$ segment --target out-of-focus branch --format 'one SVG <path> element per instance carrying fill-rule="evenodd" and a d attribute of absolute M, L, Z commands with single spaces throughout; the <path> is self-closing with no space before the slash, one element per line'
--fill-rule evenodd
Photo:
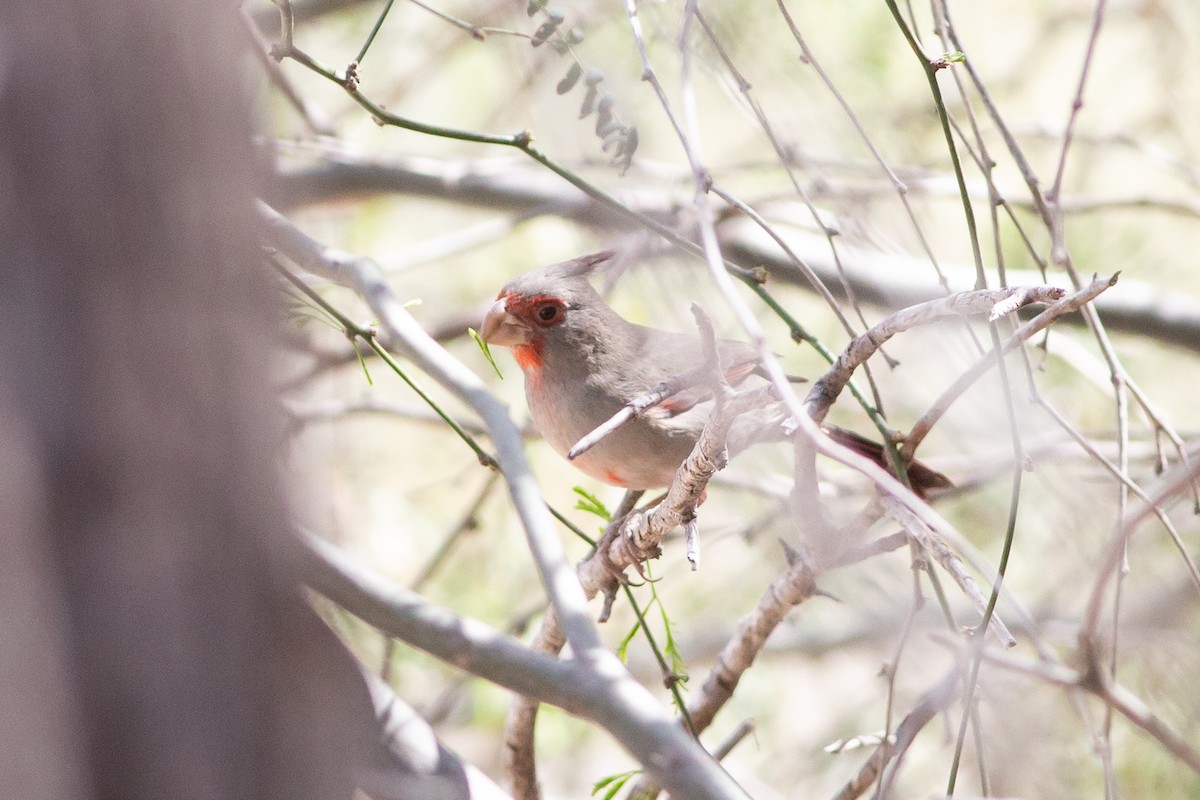
<path fill-rule="evenodd" d="M 259 28 L 243 6 L 238 11 L 248 35 L 255 46 L 251 48 L 271 83 L 289 102 L 304 121 L 312 133 L 321 136 L 331 136 L 334 132 L 333 124 L 324 110 L 299 93 L 294 84 L 276 61 L 269 55 L 270 45 Z"/>
<path fill-rule="evenodd" d="M 383 278 L 380 267 L 371 260 L 321 245 L 265 204 L 258 205 L 267 242 L 307 270 L 357 290 L 395 341 L 420 368 L 477 411 L 489 428 L 514 507 L 522 520 L 533 557 L 556 614 L 575 653 L 575 663 L 583 668 L 584 678 L 604 699 L 591 707 L 589 717 L 607 730 L 660 781 L 678 796 L 702 798 L 744 798 L 744 793 L 698 744 L 675 726 L 646 689 L 634 681 L 617 657 L 603 645 L 588 615 L 584 593 L 563 552 L 562 545 L 551 526 L 550 517 L 524 455 L 521 434 L 508 415 L 506 408 L 489 392 L 479 378 L 431 339 L 411 316 Z"/>
<path fill-rule="evenodd" d="M 322 165 L 311 167 L 281 167 L 272 201 L 286 207 L 382 193 L 407 194 L 514 212 L 551 214 L 605 230 L 630 230 L 633 221 L 545 171 L 523 168 L 513 159 L 455 162 L 421 159 L 378 161 L 354 158 L 345 154 L 321 152 Z M 1126 278 L 1119 293 L 1105 294 L 1095 303 L 1108 328 L 1146 336 L 1194 350 L 1200 350 L 1200 300 Z M 908 307 L 941 296 L 941 288 L 922 277 L 926 262 L 917 257 L 876 251 L 843 236 L 839 252 L 847 285 L 860 301 L 886 308 Z M 764 267 L 772 278 L 809 288 L 808 278 L 769 235 L 734 212 L 718 227 L 724 256 L 741 265 Z M 843 281 L 821 233 L 789 220 L 773 220 L 775 235 L 837 295 Z M 682 198 L 666 191 L 639 190 L 620 193 L 622 201 L 644 215 L 669 224 Z M 945 263 L 943 271 L 951 288 L 966 289 L 974 285 L 974 269 Z M 1041 280 L 1036 271 L 1008 269 L 1010 283 L 1032 285 Z M 1084 321 L 1073 314 L 1064 320 L 1076 326 Z"/>
<path fill-rule="evenodd" d="M 1100 617 L 1104 603 L 1105 590 L 1125 557 L 1128 541 L 1143 521 L 1165 507 L 1170 500 L 1187 491 L 1200 473 L 1200 462 L 1192 461 L 1176 468 L 1170 480 L 1150 498 L 1143 501 L 1122 523 L 1107 545 L 1085 609 L 1083 622 L 1079 636 L 1081 649 L 1094 656 L 1100 649 L 1099 634 Z"/>
<path fill-rule="evenodd" d="M 295 22 L 306 22 L 318 19 L 328 14 L 336 13 L 357 6 L 366 4 L 366 0 L 293 0 L 290 4 L 289 13 Z M 256 23 L 269 31 L 272 25 L 278 26 L 279 12 L 264 3 L 262 8 L 257 5 L 252 12 Z"/>
<path fill-rule="evenodd" d="M 663 713 L 650 695 L 625 672 L 600 671 L 582 659 L 562 660 L 528 648 L 480 622 L 461 617 L 391 583 L 358 564 L 331 545 L 309 537 L 301 553 L 301 568 L 308 583 L 317 591 L 378 629 L 453 665 L 521 694 L 558 706 L 605 728 L 657 778 L 682 796 L 708 798 L 745 798 L 715 762 Z M 630 707 L 621 709 L 613 696 L 624 692 Z"/>
<path fill-rule="evenodd" d="M 1097 278 L 1080 290 L 1060 300 L 1033 319 L 1019 327 L 1002 345 L 1001 354 L 1008 353 L 1039 331 L 1047 327 L 1057 319 L 1094 301 L 1117 282 L 1118 274 L 1107 278 Z M 935 404 L 914 426 L 906 438 L 904 449 L 909 454 L 920 443 L 931 428 L 957 398 L 979 379 L 982 374 L 995 365 L 995 355 L 986 354 L 959 376 L 949 389 L 945 391 Z"/>
<path fill-rule="evenodd" d="M 447 609 L 429 603 L 420 596 L 389 581 L 356 562 L 336 547 L 313 537 L 305 537 L 301 567 L 306 583 L 339 606 L 382 631 L 459 668 L 523 695 L 537 698 L 579 715 L 586 715 L 587 700 L 580 693 L 583 671 L 577 663 L 570 663 L 530 650 L 517 641 L 476 620 L 460 617 Z M 592 681 L 585 692 L 598 696 L 598 684 Z"/>
<path fill-rule="evenodd" d="M 1080 688 L 1093 694 L 1159 743 L 1169 752 L 1196 772 L 1200 774 L 1200 752 L 1184 737 L 1169 727 L 1138 697 L 1125 687 L 1112 681 L 1103 668 L 1096 664 L 1083 673 L 1058 663 L 1033 662 L 985 647 L 981 652 L 984 660 L 1003 669 L 1030 676 L 1051 685 L 1067 688 Z M 938 635 L 934 640 L 960 650 L 962 643 Z"/>
<path fill-rule="evenodd" d="M 957 694 L 959 677 L 956 669 L 950 671 L 936 686 L 925 694 L 914 708 L 906 715 L 891 737 L 885 734 L 884 739 L 857 774 L 835 795 L 833 800 L 852 800 L 859 797 L 877 781 L 890 760 L 903 754 L 921 730 L 938 714 L 944 711 Z"/>
<path fill-rule="evenodd" d="M 388 193 L 440 199 L 481 208 L 509 211 L 522 214 L 537 213 L 558 215 L 585 224 L 614 229 L 632 229 L 633 221 L 545 170 L 528 168 L 515 158 L 498 158 L 469 161 L 446 161 L 428 158 L 385 160 L 358 158 L 336 151 L 321 150 L 314 153 L 321 161 L 316 165 L 296 167 L 283 166 L 277 169 L 272 193 L 266 199 L 283 209 Z M 671 222 L 674 197 L 661 191 L 622 192 L 620 197 L 639 212 L 666 223 Z"/>
<path fill-rule="evenodd" d="M 917 326 L 952 317 L 987 314 L 989 322 L 1008 314 L 1029 303 L 1049 303 L 1062 299 L 1066 290 L 1048 286 L 1029 286 L 994 290 L 969 291 L 930 301 L 906 308 L 891 315 L 854 339 L 833 364 L 812 386 L 806 398 L 806 407 L 814 421 L 822 420 L 857 368 L 863 364 L 892 336 Z"/>
<path fill-rule="evenodd" d="M 289 411 L 290 421 L 294 429 L 298 430 L 317 423 L 339 421 L 353 416 L 364 415 L 376 415 L 420 422 L 436 426 L 445 426 L 444 420 L 435 413 L 426 408 L 405 405 L 373 399 L 347 402 L 327 401 L 307 405 Z M 473 435 L 487 435 L 487 429 L 480 424 L 470 421 L 464 421 L 459 424 L 467 432 Z"/>
<path fill-rule="evenodd" d="M 397 696 L 385 682 L 367 670 L 361 669 L 380 727 L 381 744 L 400 767 L 393 770 L 384 766 L 374 769 L 367 768 L 359 777 L 360 784 L 371 798 L 419 798 L 427 800 L 511 800 L 510 796 L 474 765 L 461 759 L 439 742 L 433 729 L 415 710 Z"/>

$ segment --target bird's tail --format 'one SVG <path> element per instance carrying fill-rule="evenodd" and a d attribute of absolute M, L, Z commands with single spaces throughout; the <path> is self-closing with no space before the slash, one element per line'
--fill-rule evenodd
<path fill-rule="evenodd" d="M 760 442 L 784 440 L 794 435 L 794 426 L 787 424 L 787 416 L 778 404 L 761 411 L 744 415 L 735 421 L 728 438 L 728 445 L 731 456 L 751 445 Z M 847 429 L 827 424 L 821 428 L 834 441 L 890 471 L 891 467 L 883 445 Z M 908 482 L 914 493 L 924 499 L 931 491 L 952 488 L 953 484 L 945 475 L 917 460 L 913 460 L 906 467 Z"/>
<path fill-rule="evenodd" d="M 890 465 L 883 445 L 849 430 L 831 425 L 823 427 L 823 431 L 836 442 L 869 459 L 885 469 L 890 470 Z M 914 493 L 923 498 L 932 490 L 953 488 L 953 484 L 945 475 L 915 459 L 906 466 L 908 482 Z"/>

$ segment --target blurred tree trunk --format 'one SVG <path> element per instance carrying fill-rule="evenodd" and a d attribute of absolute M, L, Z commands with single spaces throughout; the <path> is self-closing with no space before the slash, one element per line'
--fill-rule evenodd
<path fill-rule="evenodd" d="M 306 645 L 309 618 L 292 583 L 270 565 L 285 518 L 272 462 L 275 455 L 264 359 L 275 322 L 262 312 L 271 306 L 251 227 L 254 184 L 247 119 L 240 96 L 234 8 L 229 3 L 171 3 L 136 0 L 6 0 L 0 39 L 0 448 L 0 796 L 8 798 L 319 798 L 350 795 L 337 727 L 316 731 L 339 705 L 311 675 L 332 662 Z"/>

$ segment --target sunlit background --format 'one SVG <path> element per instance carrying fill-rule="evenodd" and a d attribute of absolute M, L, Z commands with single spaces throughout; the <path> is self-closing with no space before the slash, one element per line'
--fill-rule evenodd
<path fill-rule="evenodd" d="M 1085 283 L 1094 275 L 1122 274 L 1106 297 L 1127 315 L 1099 335 L 1070 319 L 1008 359 L 1009 395 L 993 370 L 961 398 L 919 451 L 960 487 L 935 505 L 994 569 L 1009 525 L 1014 466 L 1023 467 L 1006 586 L 1037 623 L 1028 629 L 1010 604 L 998 608 L 1020 640 L 1014 656 L 1035 664 L 1038 652 L 1076 667 L 1076 633 L 1104 549 L 1121 521 L 1119 482 L 1038 403 L 1050 405 L 1111 464 L 1128 457 L 1130 478 L 1152 495 L 1165 481 L 1155 468 L 1160 444 L 1169 474 L 1181 458 L 1169 437 L 1181 436 L 1195 456 L 1200 371 L 1200 7 L 1189 0 L 1103 2 L 1099 33 L 1093 2 L 952 3 L 953 40 L 939 23 L 943 4 L 900 6 L 927 56 L 951 61 L 937 74 L 978 235 L 978 259 L 989 287 L 1044 282 L 1071 289 L 1065 258 Z M 684 31 L 684 3 L 640 3 L 641 38 L 669 109 L 656 96 L 623 4 L 554 3 L 529 15 L 523 3 L 395 3 L 360 66 L 360 94 L 390 111 L 429 125 L 503 136 L 529 130 L 540 150 L 580 178 L 692 238 L 697 182 L 673 123 L 683 127 L 716 187 L 755 209 L 829 283 L 856 332 L 904 304 L 952 290 L 976 288 L 976 256 L 941 120 L 924 70 L 884 2 L 798 3 L 768 3 L 703 3 Z M 245 74 L 258 85 L 261 149 L 281 173 L 273 202 L 319 241 L 378 260 L 414 315 L 526 419 L 520 373 L 506 352 L 496 353 L 502 381 L 466 332 L 506 280 L 524 270 L 609 246 L 622 254 L 596 281 L 620 314 L 643 324 L 690 331 L 693 300 L 713 314 L 723 335 L 743 336 L 701 260 L 682 253 L 642 226 L 614 217 L 518 149 L 381 126 L 338 85 L 287 59 L 280 70 L 308 117 L 251 61 Z M 526 637 L 545 597 L 502 485 L 407 385 L 308 308 L 293 309 L 289 360 L 277 371 L 294 425 L 287 460 L 296 504 L 313 527 L 432 601 Z M 858 771 L 875 742 L 830 755 L 826 746 L 896 725 L 954 664 L 954 636 L 927 584 L 923 607 L 915 607 L 910 552 L 905 548 L 822 576 L 824 592 L 789 615 L 703 740 L 712 748 L 748 718 L 758 727 L 723 763 L 754 798 L 832 797 Z M 1200 794 L 1199 777 L 1120 716 L 1111 723 L 1111 766 L 1104 757 L 1105 707 L 1090 696 L 985 664 L 958 780 L 959 796 L 1062 798 L 1107 796 L 1183 798 Z M 793 479 L 788 449 L 769 445 L 745 453 L 717 480 L 700 512 L 703 566 L 692 574 L 674 538 L 636 592 L 661 643 L 664 616 L 693 686 L 786 560 L 779 541 L 802 548 L 786 499 Z M 1115 677 L 1185 740 L 1200 735 L 1199 591 L 1164 527 L 1151 519 L 1132 540 L 1121 593 Z M 338 628 L 463 757 L 499 777 L 507 693 L 382 637 L 340 610 L 326 609 Z M 904 433 L 991 343 L 986 324 L 937 324 L 897 336 L 870 364 L 890 426 Z M 637 766 L 604 733 L 555 709 L 543 708 L 538 725 L 539 772 L 546 797 L 586 797 L 595 782 Z M 336 72 L 354 59 L 381 11 L 381 3 L 312 3 L 296 4 L 296 46 Z M 938 797 L 945 791 L 963 706 L 954 702 L 923 729 L 890 787 L 896 797 Z M 602 520 L 577 509 L 577 487 L 615 508 L 621 494 L 574 471 L 531 434 L 528 448 L 548 503 L 594 535 Z M 833 310 L 794 272 L 771 270 L 770 293 L 834 354 L 849 341 Z M 623 175 L 596 134 L 597 114 L 580 119 L 587 78 L 558 93 L 574 63 L 609 96 L 617 124 L 637 128 L 638 147 Z M 794 344 L 784 321 L 744 291 L 787 371 L 816 377 L 826 362 L 813 348 Z M 870 501 L 870 484 L 842 467 L 822 461 L 822 489 L 833 514 L 847 521 Z M 785 262 L 754 223 L 711 194 L 722 242 L 744 260 L 751 244 Z M 1165 508 L 1194 559 L 1199 529 L 1186 493 Z M 1045 192 L 1060 187 L 1061 247 L 1033 201 L 1028 180 Z M 651 688 L 662 680 L 642 638 L 628 644 L 629 667 Z M 402 362 L 438 406 L 474 431 L 472 414 Z M 636 620 L 622 600 L 601 632 L 618 648 Z M 838 424 L 879 435 L 848 395 L 831 415 Z M 323 286 L 326 299 L 366 323 L 371 313 L 349 291 Z M 248 4 L 267 40 L 279 40 L 275 9 Z M 960 624 L 978 619 L 952 582 L 942 580 Z M 876 288 L 859 306 L 843 298 L 837 268 L 856 286 Z M 565 19 L 546 44 L 532 48 L 530 38 L 554 13 Z M 572 558 L 583 559 L 589 547 L 562 528 Z M 864 540 L 899 530 L 885 521 L 859 534 Z M 1017 419 L 1022 458 L 1016 462 L 1008 409 Z"/>

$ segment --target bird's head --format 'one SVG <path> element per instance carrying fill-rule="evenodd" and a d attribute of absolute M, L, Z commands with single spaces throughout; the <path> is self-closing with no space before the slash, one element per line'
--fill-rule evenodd
<path fill-rule="evenodd" d="M 609 310 L 587 279 L 587 275 L 598 265 L 611 258 L 614 252 L 606 250 L 526 273 L 506 284 L 485 316 L 480 329 L 482 338 L 490 344 L 510 347 L 521 369 L 528 375 L 538 372 L 545 362 L 548 349 L 554 348 L 564 353 L 594 342 L 595 332 L 594 316 Z"/>

